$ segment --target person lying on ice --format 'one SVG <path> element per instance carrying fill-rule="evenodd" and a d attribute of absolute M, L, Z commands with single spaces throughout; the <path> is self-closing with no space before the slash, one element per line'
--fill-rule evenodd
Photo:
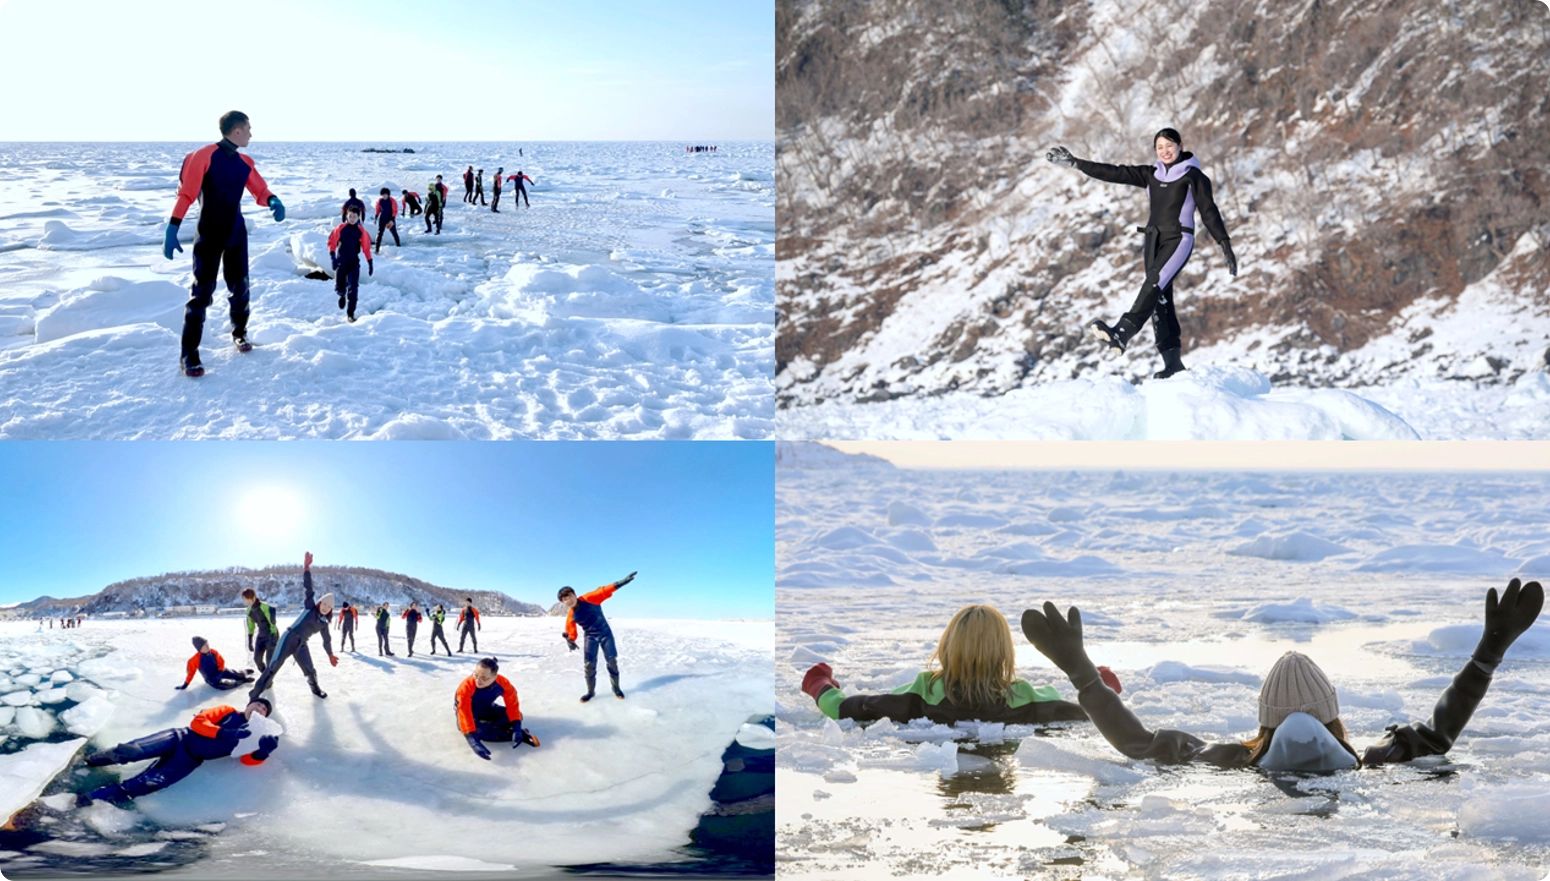
<path fill-rule="evenodd" d="M 166 729 L 88 756 L 86 763 L 92 768 L 155 759 L 154 763 L 134 777 L 94 789 L 83 801 L 95 800 L 121 802 L 145 796 L 181 781 L 206 761 L 233 755 L 241 741 L 259 731 L 256 749 L 240 758 L 243 765 L 260 765 L 279 745 L 278 735 L 266 731 L 278 731 L 278 727 L 267 721 L 273 707 L 268 700 L 254 699 L 240 712 L 226 705 L 208 708 L 195 715 L 188 727 Z"/>
<path fill-rule="evenodd" d="M 1150 759 L 1165 763 L 1204 762 L 1226 768 L 1256 767 L 1272 771 L 1331 771 L 1410 761 L 1420 757 L 1447 753 L 1484 697 L 1494 672 L 1512 643 L 1532 625 L 1543 607 L 1544 593 L 1538 581 L 1523 585 L 1513 578 L 1499 599 L 1495 587 L 1487 591 L 1484 631 L 1471 657 L 1441 695 L 1428 722 L 1391 726 L 1378 742 L 1360 753 L 1351 745 L 1340 717 L 1336 691 L 1321 669 L 1304 655 L 1289 651 L 1278 660 L 1263 682 L 1258 709 L 1259 732 L 1247 741 L 1213 744 L 1180 730 L 1148 730 L 1110 689 L 1098 687 L 1098 675 L 1084 650 L 1081 615 L 1073 606 L 1063 618 L 1053 603 L 1045 602 L 1043 611 L 1025 610 L 1021 624 L 1028 640 L 1063 671 L 1078 689 L 1079 701 L 1103 736 L 1120 752 L 1133 759 Z"/>
<path fill-rule="evenodd" d="M 250 699 L 258 699 L 271 684 L 274 677 L 289 658 L 294 657 L 305 677 L 313 694 L 320 699 L 328 696 L 319 686 L 307 642 L 315 635 L 321 634 L 324 651 L 333 667 L 338 665 L 338 658 L 333 653 L 329 631 L 330 617 L 333 610 L 334 595 L 328 592 L 314 601 L 314 588 L 310 567 L 313 557 L 310 551 L 305 553 L 303 578 L 304 588 L 304 610 L 283 634 L 270 665 L 260 676 L 249 693 Z"/>
<path fill-rule="evenodd" d="M 524 743 L 536 748 L 540 746 L 538 738 L 524 728 L 516 689 L 507 678 L 498 674 L 498 660 L 488 656 L 477 663 L 473 674 L 461 683 L 455 692 L 455 709 L 457 725 L 473 752 L 482 759 L 490 760 L 491 754 L 484 741 L 511 742 L 514 749 Z"/>
<path fill-rule="evenodd" d="M 221 690 L 229 690 L 253 680 L 252 670 L 245 670 L 240 672 L 226 669 L 223 657 L 202 637 L 196 636 L 191 639 L 196 652 L 187 662 L 185 683 L 175 687 L 178 690 L 186 690 L 197 672 L 211 687 Z"/>
<path fill-rule="evenodd" d="M 603 586 L 578 598 L 573 588 L 567 585 L 558 591 L 558 600 L 568 608 L 564 636 L 571 651 L 576 651 L 577 624 L 585 633 L 584 672 L 587 691 L 579 700 L 589 702 L 595 695 L 596 661 L 598 650 L 602 650 L 611 681 L 613 693 L 619 699 L 625 698 L 620 686 L 615 640 L 600 606 L 621 587 L 632 581 L 638 573 L 632 572 L 624 578 L 614 583 Z"/>
<path fill-rule="evenodd" d="M 1032 724 L 1085 720 L 1088 716 L 1077 704 L 1063 700 L 1051 685 L 1036 686 L 1016 677 L 1014 648 L 1009 624 L 999 610 L 990 605 L 970 605 L 958 610 L 942 633 L 928 669 L 888 694 L 846 696 L 832 677 L 832 669 L 828 663 L 815 664 L 804 676 L 802 690 L 814 699 L 821 712 L 830 718 L 869 722 L 886 718 L 902 724 L 921 717 L 944 725 L 969 720 L 1015 724 Z M 1107 668 L 1101 668 L 1108 686 L 1118 692 L 1121 684 Z"/>
<path fill-rule="evenodd" d="M 1164 368 L 1153 376 L 1162 380 L 1186 369 L 1181 361 L 1181 332 L 1175 308 L 1173 283 L 1192 253 L 1195 239 L 1195 215 L 1197 208 L 1205 228 L 1222 249 L 1230 275 L 1236 276 L 1238 266 L 1224 222 L 1212 196 L 1212 186 L 1192 152 L 1181 152 L 1182 136 L 1173 128 L 1164 128 L 1154 135 L 1153 147 L 1157 160 L 1153 165 L 1118 166 L 1077 159 L 1064 146 L 1052 149 L 1045 157 L 1052 163 L 1075 168 L 1090 177 L 1107 182 L 1146 188 L 1150 195 L 1150 215 L 1144 233 L 1143 252 L 1145 279 L 1130 309 L 1112 327 L 1099 319 L 1088 325 L 1091 334 L 1121 352 L 1150 317 Z"/>

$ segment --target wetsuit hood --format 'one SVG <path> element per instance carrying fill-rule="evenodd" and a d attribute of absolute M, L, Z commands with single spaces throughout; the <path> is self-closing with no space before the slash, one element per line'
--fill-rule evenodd
<path fill-rule="evenodd" d="M 1307 713 L 1295 712 L 1288 715 L 1275 730 L 1269 747 L 1258 765 L 1265 770 L 1314 772 L 1351 769 L 1357 767 L 1357 759 L 1335 737 L 1322 722 Z"/>
<path fill-rule="evenodd" d="M 1200 163 L 1193 153 L 1187 151 L 1180 154 L 1179 158 L 1169 166 L 1158 160 L 1154 162 L 1155 172 L 1158 178 L 1169 182 L 1179 179 L 1191 168 L 1200 169 Z"/>

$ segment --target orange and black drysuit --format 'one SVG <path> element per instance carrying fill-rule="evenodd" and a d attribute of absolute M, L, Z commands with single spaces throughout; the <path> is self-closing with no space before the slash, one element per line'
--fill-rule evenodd
<path fill-rule="evenodd" d="M 241 740 L 251 735 L 245 716 L 233 707 L 222 705 L 203 710 L 195 716 L 188 727 L 169 729 L 118 745 L 109 750 L 88 757 L 87 765 L 97 767 L 155 759 L 152 765 L 134 777 L 98 788 L 89 794 L 91 799 L 113 801 L 138 798 L 171 786 L 186 777 L 207 760 L 231 756 Z M 278 747 L 278 737 L 264 736 L 258 739 L 258 748 L 240 759 L 243 764 L 253 766 L 261 763 Z"/>
<path fill-rule="evenodd" d="M 211 687 L 222 690 L 228 690 L 250 681 L 249 677 L 241 673 L 226 669 L 223 657 L 213 648 L 208 651 L 196 651 L 186 664 L 186 677 L 183 687 L 187 687 L 197 672 Z"/>
<path fill-rule="evenodd" d="M 378 227 L 375 244 L 380 254 L 384 231 L 391 232 L 396 247 L 401 247 L 401 241 L 396 229 L 396 221 L 397 207 L 394 199 L 390 195 L 379 197 L 376 201 L 374 207 Z"/>
<path fill-rule="evenodd" d="M 577 626 L 585 633 L 584 670 L 588 697 L 594 693 L 595 687 L 597 653 L 601 649 L 615 694 L 622 697 L 614 636 L 602 611 L 600 604 L 610 598 L 625 582 L 615 582 L 578 597 L 576 603 L 568 613 L 564 635 L 572 649 L 576 648 Z"/>
<path fill-rule="evenodd" d="M 168 223 L 179 227 L 190 206 L 197 200 L 201 203 L 197 234 L 193 247 L 193 286 L 186 306 L 181 342 L 184 363 L 197 364 L 206 310 L 212 302 L 217 272 L 224 264 L 224 277 L 228 290 L 234 338 L 245 338 L 250 309 L 246 224 L 239 209 L 244 188 L 260 206 L 267 206 L 272 194 L 263 178 L 258 174 L 252 158 L 239 152 L 235 144 L 226 139 L 192 152 L 183 159 L 176 202 Z"/>
<path fill-rule="evenodd" d="M 418 192 L 403 190 L 403 207 L 409 217 L 415 216 L 422 213 L 420 197 Z"/>
<path fill-rule="evenodd" d="M 512 198 L 513 205 L 515 206 L 519 197 L 526 207 L 530 207 L 526 189 L 524 185 L 523 181 L 534 182 L 530 177 L 519 171 L 518 173 L 507 176 L 507 180 L 514 183 L 514 192 Z"/>
<path fill-rule="evenodd" d="M 342 652 L 347 639 L 350 644 L 350 650 L 355 652 L 355 645 L 354 634 L 358 620 L 358 609 L 345 602 L 339 611 L 338 626 L 341 630 L 340 641 Z"/>
<path fill-rule="evenodd" d="M 347 305 L 347 315 L 353 320 L 358 299 L 360 259 L 363 255 L 368 264 L 372 263 L 371 240 L 364 225 L 357 223 L 341 223 L 331 233 L 328 240 L 329 253 L 334 259 L 336 293 L 341 297 L 343 307 Z"/>
<path fill-rule="evenodd" d="M 464 607 L 460 612 L 457 621 L 460 631 L 460 643 L 458 653 L 464 652 L 465 641 L 472 639 L 474 652 L 478 652 L 476 629 L 483 629 L 478 610 L 471 604 Z"/>
<path fill-rule="evenodd" d="M 458 727 L 476 753 L 485 759 L 489 756 L 481 741 L 511 742 L 515 745 L 526 741 L 537 747 L 537 741 L 525 732 L 522 725 L 522 715 L 516 690 L 507 677 L 497 674 L 493 682 L 481 688 L 472 674 L 459 685 L 455 694 L 455 711 Z M 503 705 L 497 705 L 496 701 L 503 701 Z"/>
<path fill-rule="evenodd" d="M 408 656 L 412 657 L 418 626 L 423 617 L 422 613 L 418 609 L 408 608 L 400 615 L 406 621 L 406 635 L 408 647 Z"/>

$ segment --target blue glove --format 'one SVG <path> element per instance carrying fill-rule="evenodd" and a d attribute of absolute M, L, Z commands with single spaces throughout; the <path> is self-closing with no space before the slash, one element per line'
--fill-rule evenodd
<path fill-rule="evenodd" d="M 368 275 L 370 276 L 374 274 L 374 266 L 373 261 L 368 260 Z"/>
<path fill-rule="evenodd" d="M 491 760 L 491 754 L 489 750 L 476 734 L 471 733 L 464 736 L 476 755 L 485 760 Z"/>
<path fill-rule="evenodd" d="M 272 195 L 267 202 L 268 207 L 272 210 L 275 221 L 280 222 L 284 220 L 285 216 L 285 210 L 283 205 L 277 196 Z"/>
<path fill-rule="evenodd" d="M 166 227 L 164 234 L 163 253 L 165 259 L 172 260 L 174 251 L 182 252 L 183 250 L 178 240 L 178 225 L 169 222 Z"/>
<path fill-rule="evenodd" d="M 339 264 L 339 262 L 336 254 L 331 251 L 330 256 L 332 268 L 337 271 Z"/>

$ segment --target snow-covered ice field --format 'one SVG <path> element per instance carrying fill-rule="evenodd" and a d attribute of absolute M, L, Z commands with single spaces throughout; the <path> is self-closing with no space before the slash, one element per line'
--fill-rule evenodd
<path fill-rule="evenodd" d="M 777 473 L 777 836 L 781 877 L 1428 879 L 1541 879 L 1550 857 L 1550 626 L 1543 618 L 1513 646 L 1476 714 L 1447 757 L 1324 776 L 1285 776 L 1127 761 L 1086 722 L 1047 728 L 830 723 L 798 688 L 804 670 L 827 660 L 848 694 L 888 691 L 923 670 L 944 624 L 965 603 L 992 602 L 1012 620 L 1020 676 L 1075 697 L 1068 681 L 1023 639 L 1016 623 L 1023 609 L 1049 600 L 1083 609 L 1090 656 L 1117 670 L 1127 703 L 1149 727 L 1174 727 L 1220 742 L 1254 734 L 1260 679 L 1284 650 L 1297 649 L 1321 664 L 1338 689 L 1341 712 L 1358 750 L 1375 741 L 1387 725 L 1424 719 L 1479 637 L 1486 590 L 1518 577 L 1550 578 L 1550 476 L 1413 473 L 1145 473 L 916 471 L 819 457 Z"/>
<path fill-rule="evenodd" d="M 207 317 L 203 350 L 207 376 L 193 383 L 177 373 L 178 336 L 189 285 L 197 205 L 182 226 L 183 253 L 161 258 L 162 231 L 174 200 L 181 159 L 200 144 L 0 144 L 0 438 L 470 438 L 764 438 L 773 434 L 774 160 L 772 142 L 723 143 L 716 154 L 686 154 L 677 143 L 539 143 L 516 145 L 415 143 L 415 154 L 362 154 L 364 144 L 259 142 L 247 151 L 288 212 L 281 224 L 247 198 L 254 351 L 240 356 L 232 347 L 223 285 Z M 326 242 L 350 186 L 371 206 L 381 185 L 424 193 L 439 172 L 451 190 L 442 235 L 427 235 L 422 217 L 400 216 L 401 250 L 387 238 L 371 278 L 362 273 L 358 324 L 347 324 L 328 280 L 307 279 L 308 272 L 329 269 Z M 487 199 L 496 166 L 529 174 L 531 208 L 517 208 L 503 192 L 500 214 L 462 203 L 461 171 L 469 164 L 484 168 Z"/>
<path fill-rule="evenodd" d="M 115 769 L 87 770 L 74 749 L 87 737 L 93 750 L 189 721 L 200 708 L 245 702 L 245 691 L 217 692 L 197 678 L 187 691 L 176 691 L 194 634 L 206 636 L 234 668 L 245 664 L 241 618 L 90 621 L 81 629 L 36 632 L 35 622 L 0 622 L 0 807 L 7 816 L 44 791 L 43 801 L 19 818 L 25 831 L 46 836 L 23 850 L 0 850 L 0 871 L 9 878 L 43 877 L 62 870 L 99 872 L 166 869 L 187 877 L 236 877 L 261 858 L 265 877 L 412 877 L 486 871 L 489 877 L 546 875 L 545 867 L 583 863 L 677 863 L 722 771 L 721 753 L 735 740 L 768 749 L 769 731 L 748 721 L 770 712 L 772 623 L 765 621 L 616 619 L 625 698 L 578 702 L 583 687 L 580 654 L 568 652 L 554 618 L 486 618 L 478 654 L 429 656 L 422 626 L 414 659 L 406 657 L 401 622 L 394 622 L 394 658 L 378 658 L 369 627 L 358 636 L 361 649 L 331 668 L 313 641 L 326 700 L 315 699 L 291 662 L 277 677 L 275 719 L 286 728 L 278 751 L 259 768 L 224 759 L 208 762 L 187 779 L 124 810 L 102 802 L 75 810 L 68 795 L 115 779 Z M 525 724 L 543 740 L 539 750 L 492 743 L 489 763 L 474 756 L 455 727 L 451 695 L 480 655 L 495 655 L 519 692 Z M 137 774 L 141 763 L 116 769 Z"/>

